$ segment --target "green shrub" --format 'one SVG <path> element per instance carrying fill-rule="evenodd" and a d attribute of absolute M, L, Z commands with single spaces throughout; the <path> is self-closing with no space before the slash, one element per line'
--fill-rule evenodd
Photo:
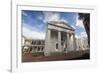
<path fill-rule="evenodd" d="M 51 52 L 50 54 L 51 56 L 55 56 L 64 55 L 64 53 L 62 52 Z"/>
<path fill-rule="evenodd" d="M 31 56 L 35 57 L 40 56 L 44 56 L 44 52 L 35 52 L 31 54 L 33 55 Z"/>

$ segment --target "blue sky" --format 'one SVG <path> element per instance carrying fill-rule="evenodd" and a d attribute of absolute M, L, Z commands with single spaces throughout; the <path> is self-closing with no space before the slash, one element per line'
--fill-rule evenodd
<path fill-rule="evenodd" d="M 35 38 L 40 39 L 44 39 L 45 38 L 46 30 L 46 23 L 49 21 L 63 21 L 67 23 L 75 29 L 75 36 L 78 37 L 82 36 L 86 36 L 86 33 L 81 19 L 80 21 L 78 18 L 78 13 L 70 12 L 58 12 L 44 11 L 34 11 L 30 10 L 32 11 L 28 10 L 22 10 L 22 26 L 23 30 L 22 28 L 23 32 L 23 35 L 29 38 L 32 38 L 37 39 Z"/>

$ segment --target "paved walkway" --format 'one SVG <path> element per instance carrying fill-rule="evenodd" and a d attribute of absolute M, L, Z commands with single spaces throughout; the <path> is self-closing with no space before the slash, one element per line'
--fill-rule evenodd
<path fill-rule="evenodd" d="M 44 56 L 36 57 L 32 57 L 32 54 L 26 54 L 22 56 L 22 62 L 35 62 L 48 61 L 56 61 L 60 60 L 58 61 L 63 60 L 75 60 L 88 59 L 90 58 L 89 51 L 72 51 L 74 52 L 70 52 L 66 54 L 57 56 Z"/>

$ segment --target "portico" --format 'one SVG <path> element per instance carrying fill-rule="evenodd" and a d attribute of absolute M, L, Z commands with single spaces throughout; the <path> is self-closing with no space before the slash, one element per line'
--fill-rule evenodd
<path fill-rule="evenodd" d="M 50 55 L 51 52 L 62 52 L 66 53 L 70 51 L 74 51 L 75 49 L 75 37 L 74 32 L 75 30 L 70 26 L 66 23 L 64 22 L 50 21 L 52 22 L 48 22 L 46 35 L 45 44 L 44 53 L 46 56 Z"/>

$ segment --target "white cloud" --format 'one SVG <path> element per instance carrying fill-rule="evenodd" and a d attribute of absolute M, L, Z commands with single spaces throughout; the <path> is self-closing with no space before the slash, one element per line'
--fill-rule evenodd
<path fill-rule="evenodd" d="M 70 26 L 73 27 L 75 29 L 77 28 L 73 25 Z"/>
<path fill-rule="evenodd" d="M 43 12 L 44 16 L 44 21 L 43 19 L 44 22 L 53 21 L 62 21 L 68 23 L 68 21 L 62 18 L 61 17 L 59 13 L 53 12 Z"/>
<path fill-rule="evenodd" d="M 58 21 L 60 19 L 60 15 L 58 13 L 52 12 L 43 12 L 44 14 L 44 22 L 53 21 Z"/>
<path fill-rule="evenodd" d="M 82 38 L 87 37 L 87 36 L 86 32 L 81 32 L 80 35 L 75 34 L 77 35 L 74 36 L 77 38 Z"/>
<path fill-rule="evenodd" d="M 77 18 L 79 17 L 77 14 L 76 19 L 76 26 L 79 27 L 84 28 L 83 21 Z"/>
<path fill-rule="evenodd" d="M 81 37 L 87 37 L 87 36 L 86 32 L 81 32 Z"/>
<path fill-rule="evenodd" d="M 28 14 L 23 11 L 22 13 L 24 16 L 28 16 Z"/>
<path fill-rule="evenodd" d="M 59 20 L 62 21 L 66 23 L 68 23 L 68 21 L 62 18 L 62 19 Z"/>
<path fill-rule="evenodd" d="M 23 23 L 23 27 L 28 29 L 29 28 L 31 30 L 37 30 L 37 28 L 33 26 L 28 25 L 30 24 Z"/>
<path fill-rule="evenodd" d="M 79 36 L 75 34 L 76 39 L 77 38 L 81 38 Z"/>
<path fill-rule="evenodd" d="M 38 17 L 39 20 L 43 20 L 43 17 L 42 16 L 38 16 Z"/>
<path fill-rule="evenodd" d="M 45 33 L 36 31 L 31 30 L 26 27 L 23 27 L 23 35 L 28 38 L 37 39 L 45 39 Z"/>

